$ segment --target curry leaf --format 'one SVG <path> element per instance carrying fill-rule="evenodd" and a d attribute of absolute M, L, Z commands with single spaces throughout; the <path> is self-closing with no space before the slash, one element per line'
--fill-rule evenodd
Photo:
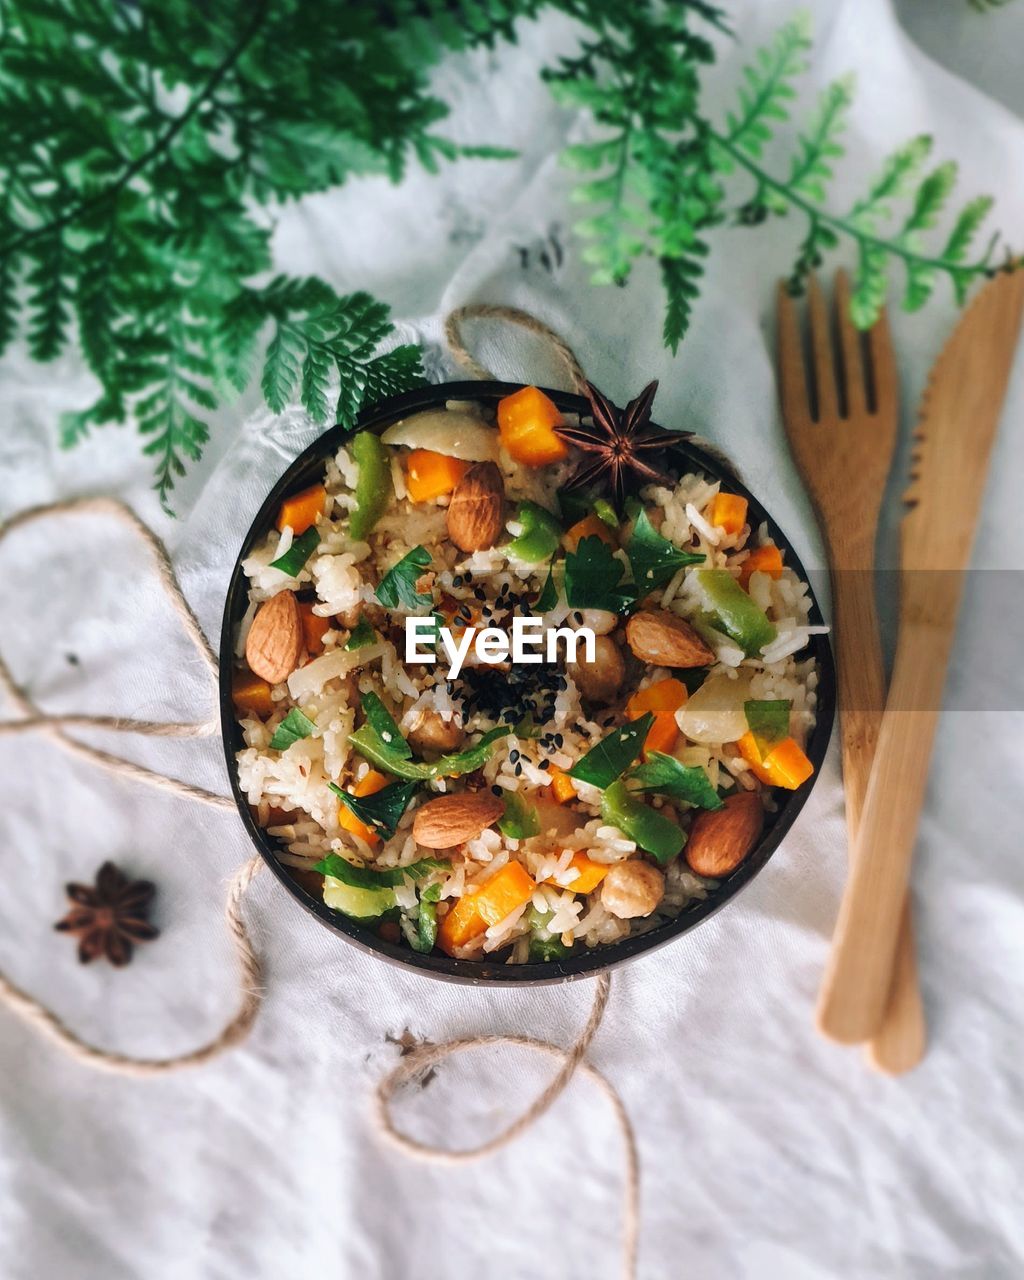
<path fill-rule="evenodd" d="M 378 694 L 372 691 L 361 697 L 361 707 L 368 723 L 373 731 L 390 751 L 403 758 L 411 758 L 412 752 L 407 742 L 402 735 L 397 725 Z"/>
<path fill-rule="evenodd" d="M 284 751 L 296 741 L 306 738 L 313 732 L 315 725 L 299 708 L 295 707 L 290 710 L 275 730 L 269 745 L 272 750 Z"/>
<path fill-rule="evenodd" d="M 598 743 L 569 770 L 570 777 L 603 789 L 608 787 L 624 772 L 640 753 L 644 742 L 655 718 L 653 713 L 649 712 L 641 717 L 611 732 Z"/>
<path fill-rule="evenodd" d="M 320 543 L 320 534 L 316 527 L 312 527 L 294 540 L 288 550 L 271 563 L 270 567 L 278 569 L 293 578 L 299 574 L 314 551 Z"/>
<path fill-rule="evenodd" d="M 399 868 L 377 870 L 356 865 L 332 851 L 314 866 L 313 870 L 336 879 L 355 888 L 371 889 L 400 887 L 408 880 L 414 882 L 450 865 L 447 861 L 437 858 L 424 858 Z"/>
<path fill-rule="evenodd" d="M 344 790 L 332 782 L 328 784 L 331 789 L 360 822 L 371 828 L 385 839 L 389 839 L 395 834 L 398 824 L 419 784 L 411 781 L 402 783 L 395 782 L 370 795 L 359 797 Z"/>

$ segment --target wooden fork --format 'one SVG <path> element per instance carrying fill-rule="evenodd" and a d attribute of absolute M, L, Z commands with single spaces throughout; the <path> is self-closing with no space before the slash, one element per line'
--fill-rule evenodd
<path fill-rule="evenodd" d="M 822 290 L 814 277 L 809 281 L 810 363 L 805 366 L 797 308 L 783 283 L 778 291 L 778 351 L 782 414 L 790 446 L 817 513 L 827 545 L 831 575 L 847 824 L 852 849 L 866 791 L 885 701 L 885 679 L 875 600 L 874 571 L 878 514 L 894 450 L 898 421 L 898 379 L 887 318 L 884 311 L 875 326 L 862 336 L 849 319 L 849 281 L 842 271 L 835 279 L 835 327 L 839 335 L 840 361 L 834 359 L 830 320 Z M 911 1069 L 923 1055 L 926 1035 L 908 898 L 904 904 L 900 938 L 884 1022 L 866 1050 L 867 1060 L 877 1069 L 894 1074 Z"/>

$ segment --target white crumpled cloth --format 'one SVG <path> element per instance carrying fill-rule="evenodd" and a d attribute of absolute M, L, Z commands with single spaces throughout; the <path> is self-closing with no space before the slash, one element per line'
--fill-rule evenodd
<path fill-rule="evenodd" d="M 798 824 L 763 874 L 727 909 L 676 944 L 619 971 L 591 1060 L 617 1084 L 636 1125 L 642 1168 L 640 1276 L 717 1280 L 809 1280 L 954 1277 L 1008 1280 L 1024 1271 L 1021 972 L 1024 953 L 1021 662 L 975 679 L 971 673 L 1001 620 L 972 608 L 971 585 L 954 661 L 952 700 L 968 708 L 995 686 L 987 711 L 951 710 L 941 722 L 915 874 L 919 942 L 932 1048 L 909 1078 L 885 1080 L 813 1032 L 811 1014 L 844 874 L 845 840 L 837 742 Z M 593 985 L 502 992 L 443 985 L 378 964 L 319 927 L 267 876 L 259 877 L 245 904 L 266 968 L 267 1003 L 249 1041 L 204 1070 L 136 1083 L 75 1065 L 0 1009 L 0 1271 L 6 1280 L 291 1280 L 298 1277 L 617 1277 L 623 1151 L 608 1105 L 581 1079 L 523 1140 L 480 1166 L 444 1170 L 410 1163 L 381 1144 L 371 1127 L 370 1096 L 404 1029 L 435 1040 L 490 1030 L 524 1031 L 565 1043 L 585 1019 Z M 658 375 L 657 418 L 716 440 L 814 566 L 821 547 L 784 444 L 773 385 L 772 291 L 802 232 L 793 220 L 750 231 L 720 230 L 695 325 L 675 360 L 662 349 L 655 273 L 642 266 L 624 291 L 594 291 L 567 232 L 575 215 L 555 154 L 579 124 L 552 104 L 535 67 L 569 42 L 569 24 L 554 17 L 524 31 L 518 49 L 454 60 L 437 77 L 454 104 L 453 135 L 519 147 L 517 163 L 461 162 L 436 179 L 413 174 L 399 189 L 371 179 L 307 200 L 281 217 L 277 262 L 390 300 L 404 336 L 424 338 L 441 373 L 440 319 L 454 304 L 506 302 L 535 312 L 568 338 L 588 373 L 619 402 Z M 252 852 L 237 819 L 109 776 L 63 755 L 44 737 L 0 739 L 4 779 L 0 967 L 96 1043 L 143 1055 L 185 1051 L 215 1033 L 236 1006 L 235 969 L 220 917 L 226 878 Z M 23 530 L 0 547 L 0 637 L 16 675 L 45 708 L 197 719 L 211 703 L 203 672 L 159 596 L 143 554 L 114 526 L 85 520 Z M 130 431 L 106 430 L 69 455 L 55 444 L 58 412 L 89 401 L 89 378 L 73 354 L 44 370 L 15 351 L 1 365 L 0 513 L 97 490 L 123 497 L 167 539 L 189 599 L 216 640 L 227 578 L 241 539 L 267 488 L 316 432 L 299 410 L 269 418 L 255 388 L 217 416 L 211 448 L 177 493 L 178 522 L 160 515 Z M 885 0 L 818 1 L 811 86 L 853 68 L 860 84 L 834 199 L 843 207 L 892 145 L 926 130 L 961 164 L 964 193 L 994 189 L 1003 228 L 1024 226 L 1024 124 L 984 92 L 989 80 L 1020 111 L 1021 5 L 981 18 L 961 0 L 904 3 L 904 17 L 977 74 L 977 88 L 941 68 L 910 41 Z M 51 933 L 66 879 L 87 878 L 106 856 L 160 883 L 156 917 L 164 933 L 126 973 L 77 965 L 70 942 Z M 402 1110 L 417 1134 L 463 1146 L 497 1130 L 541 1087 L 551 1067 L 524 1054 L 496 1053 L 447 1064 Z M 1016 570 L 1024 552 L 1019 486 L 1024 469 L 1024 361 L 1013 382 L 975 549 L 979 568 Z M 904 444 L 884 522 L 882 559 L 892 566 L 909 417 L 955 313 L 942 288 L 941 300 L 916 317 L 893 316 L 905 399 Z M 227 790 L 220 743 L 95 740 L 200 785 Z M 724 105 L 743 60 L 792 10 L 783 0 L 731 4 L 740 38 L 711 76 L 711 101 Z M 503 376 L 543 381 L 557 374 L 531 338 L 479 329 L 481 357 Z"/>

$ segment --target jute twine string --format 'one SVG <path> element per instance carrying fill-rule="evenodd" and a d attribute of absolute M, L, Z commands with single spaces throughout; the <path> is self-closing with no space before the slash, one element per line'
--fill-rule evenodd
<path fill-rule="evenodd" d="M 454 358 L 475 377 L 482 380 L 494 380 L 497 376 L 476 360 L 465 344 L 462 334 L 462 325 L 465 320 L 486 319 L 501 320 L 524 329 L 544 339 L 552 351 L 564 365 L 573 389 L 577 394 L 585 394 L 587 379 L 573 351 L 557 333 L 530 313 L 510 306 L 483 304 L 468 304 L 452 311 L 446 318 L 444 328 L 445 338 Z"/>
<path fill-rule="evenodd" d="M 568 1048 L 524 1035 L 487 1034 L 418 1046 L 381 1079 L 376 1092 L 374 1117 L 380 1136 L 408 1157 L 450 1167 L 487 1157 L 517 1139 L 551 1108 L 577 1071 L 590 1080 L 609 1101 L 623 1139 L 625 1162 L 623 1225 L 623 1277 L 635 1278 L 639 1203 L 639 1161 L 633 1128 L 619 1094 L 604 1076 L 584 1059 L 604 1016 L 610 992 L 610 978 L 603 974 L 595 983 L 594 999 L 583 1031 Z M 501 1047 L 531 1050 L 562 1064 L 536 1099 L 502 1131 L 476 1147 L 458 1150 L 424 1144 L 398 1130 L 389 1108 L 398 1091 L 415 1076 L 453 1056 L 473 1050 Z M 167 1058 L 138 1058 L 89 1044 L 42 1004 L 0 973 L 0 1001 L 76 1061 L 103 1071 L 139 1079 L 206 1063 L 244 1039 L 252 1028 L 263 997 L 259 962 L 242 916 L 241 899 L 263 864 L 256 856 L 238 868 L 229 885 L 224 916 L 239 967 L 241 995 L 239 1009 L 217 1036 L 193 1051 Z M 66 730 L 92 728 L 157 737 L 200 738 L 218 732 L 216 716 L 197 722 L 157 722 L 112 716 L 46 714 L 18 687 L 0 653 L 0 685 L 19 714 L 17 719 L 0 722 L 0 735 L 43 731 L 63 750 L 122 777 L 218 808 L 235 809 L 229 798 L 160 773 L 76 740 Z M 109 516 L 125 524 L 149 549 L 162 588 L 216 684 L 219 665 L 208 641 L 185 598 L 163 542 L 126 506 L 111 498 L 70 500 L 26 510 L 0 526 L 0 542 L 17 528 L 45 518 L 86 514 Z M 533 316 L 513 308 L 478 305 L 462 307 L 447 317 L 445 332 L 455 358 L 482 379 L 493 376 L 468 352 L 461 338 L 460 322 L 474 318 L 503 319 L 544 337 L 563 362 L 576 391 L 586 382 L 574 353 L 560 337 Z"/>
<path fill-rule="evenodd" d="M 225 922 L 234 947 L 240 977 L 241 997 L 237 1012 L 213 1039 L 193 1051 L 171 1057 L 147 1059 L 109 1051 L 89 1044 L 47 1008 L 0 973 L 0 1000 L 78 1062 L 115 1074 L 138 1077 L 153 1076 L 208 1062 L 243 1039 L 252 1027 L 262 999 L 259 962 L 241 914 L 241 898 L 263 863 L 254 856 L 233 873 L 225 903 Z M 45 732 L 62 750 L 91 762 L 117 776 L 145 783 L 176 795 L 233 811 L 234 801 L 77 741 L 65 731 L 71 728 L 95 728 L 159 737 L 199 738 L 218 732 L 216 718 L 194 723 L 156 722 L 118 717 L 74 714 L 52 715 L 42 712 L 16 683 L 0 653 L 0 686 L 21 717 L 0 723 L 0 735 L 30 732 Z M 121 522 L 144 543 L 151 555 L 160 583 L 184 629 L 210 673 L 212 686 L 216 689 L 218 664 L 208 641 L 183 594 L 164 545 L 127 506 L 110 498 L 90 498 L 57 503 L 24 511 L 0 526 L 0 542 L 16 529 L 42 519 L 73 515 L 107 516 Z"/>

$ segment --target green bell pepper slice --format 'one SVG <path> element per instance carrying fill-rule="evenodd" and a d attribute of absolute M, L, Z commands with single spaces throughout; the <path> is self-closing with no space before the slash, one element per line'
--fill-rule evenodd
<path fill-rule="evenodd" d="M 641 849 L 650 854 L 663 867 L 681 851 L 686 842 L 686 836 L 679 826 L 629 793 L 622 780 L 613 783 L 604 791 L 601 803 L 601 817 L 606 824 L 617 827 Z"/>
<path fill-rule="evenodd" d="M 558 547 L 562 536 L 562 528 L 556 517 L 540 505 L 530 501 L 522 501 L 517 508 L 513 519 L 523 527 L 523 532 L 507 546 L 508 554 L 525 563 L 536 563 L 550 558 Z"/>
<path fill-rule="evenodd" d="M 728 571 L 723 569 L 695 569 L 694 577 L 715 627 L 737 643 L 748 657 L 757 656 L 763 647 L 771 643 L 778 635 L 774 624 Z"/>
<path fill-rule="evenodd" d="M 362 432 L 355 435 L 351 443 L 351 450 L 358 467 L 358 474 L 355 490 L 355 505 L 350 518 L 350 530 L 353 538 L 360 541 L 365 540 L 374 527 L 386 508 L 393 492 L 389 451 L 377 436 L 371 432 Z"/>

